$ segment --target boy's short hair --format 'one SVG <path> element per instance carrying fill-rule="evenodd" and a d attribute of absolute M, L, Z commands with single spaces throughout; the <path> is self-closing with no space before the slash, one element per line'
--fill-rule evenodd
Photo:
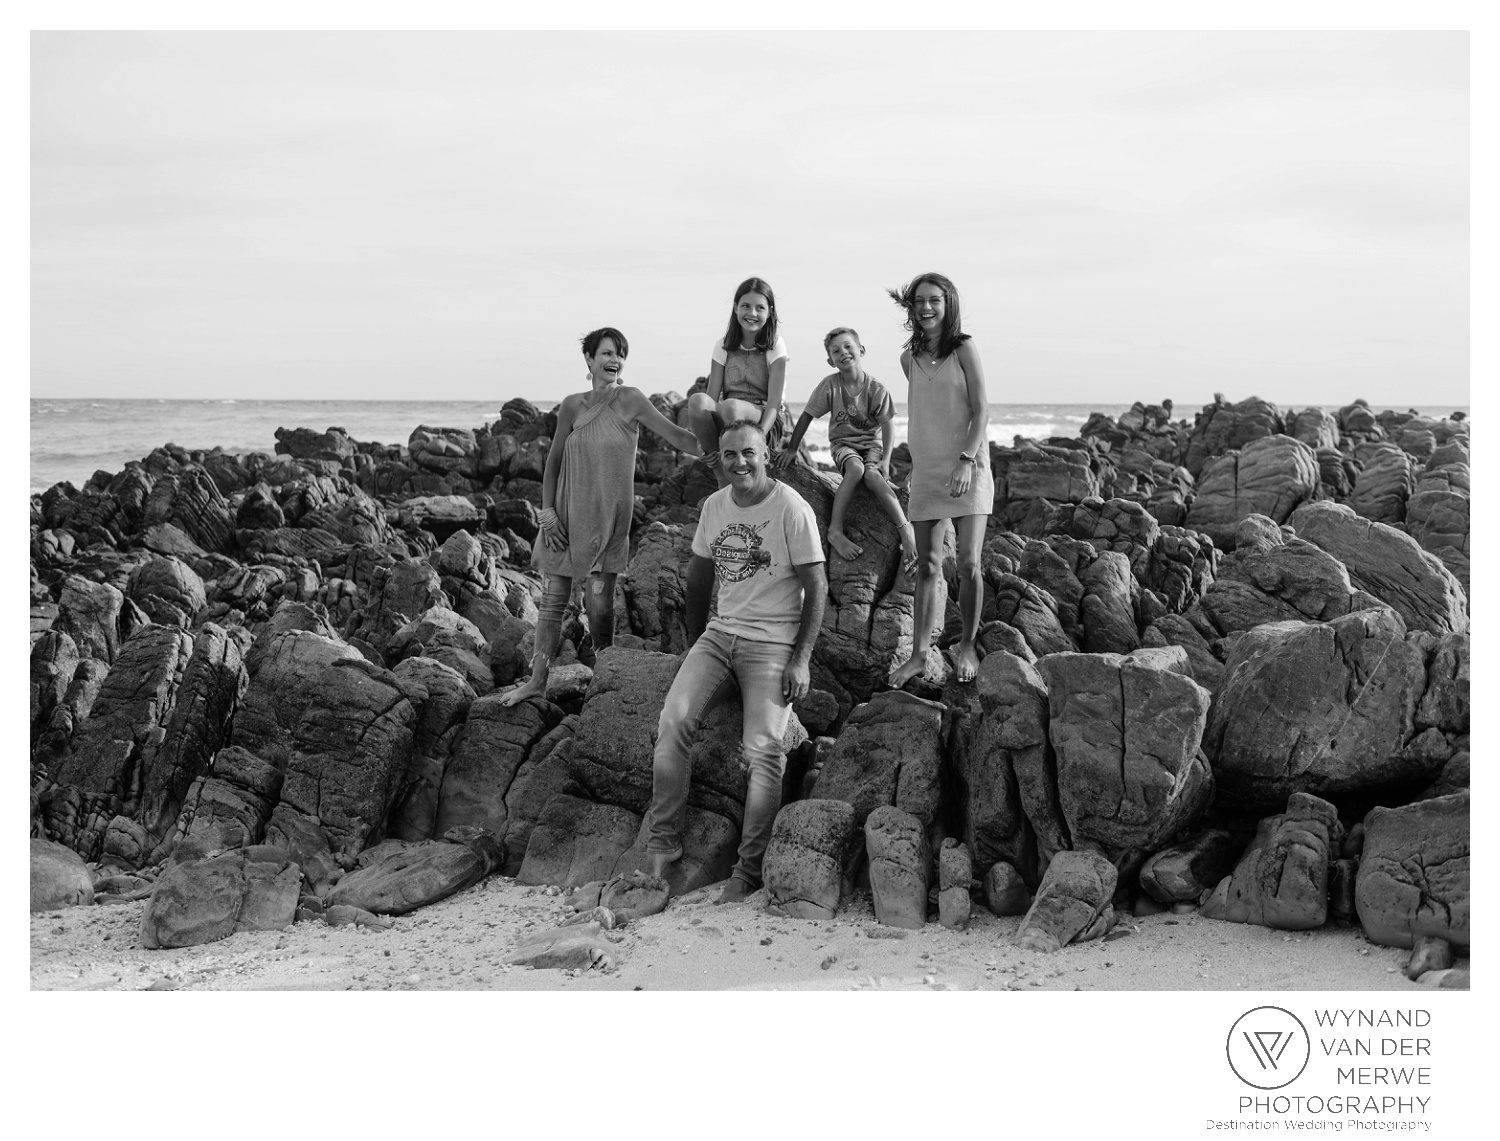
<path fill-rule="evenodd" d="M 859 335 L 856 330 L 850 327 L 836 327 L 826 334 L 823 341 L 826 356 L 832 341 L 832 340 L 841 335 L 848 334 L 852 336 L 860 347 L 863 348 L 862 342 Z"/>
<path fill-rule="evenodd" d="M 623 358 L 628 358 L 628 342 L 620 331 L 612 327 L 605 327 L 588 332 L 581 340 L 583 355 L 591 359 L 596 355 L 602 341 L 607 338 L 613 341 L 619 354 Z"/>

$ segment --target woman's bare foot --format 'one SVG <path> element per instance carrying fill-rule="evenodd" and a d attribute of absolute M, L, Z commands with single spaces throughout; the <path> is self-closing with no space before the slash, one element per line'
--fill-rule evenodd
<path fill-rule="evenodd" d="M 927 663 L 927 655 L 924 651 L 920 653 L 914 653 L 909 660 L 890 674 L 888 680 L 889 686 L 893 689 L 901 689 L 911 679 L 920 676 L 925 672 Z"/>
<path fill-rule="evenodd" d="M 847 560 L 852 560 L 862 554 L 862 547 L 852 541 L 840 530 L 829 529 L 828 536 L 830 545 L 835 549 L 840 556 Z"/>
<path fill-rule="evenodd" d="M 525 682 L 512 688 L 504 694 L 500 702 L 503 707 L 511 707 L 530 697 L 544 697 L 546 690 L 546 681 L 532 678 Z"/>
<path fill-rule="evenodd" d="M 977 675 L 979 660 L 975 644 L 971 642 L 963 642 L 956 647 L 956 679 L 961 683 L 972 682 Z"/>

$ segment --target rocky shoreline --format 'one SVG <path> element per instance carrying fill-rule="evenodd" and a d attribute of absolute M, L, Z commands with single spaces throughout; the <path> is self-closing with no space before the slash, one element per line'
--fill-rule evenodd
<path fill-rule="evenodd" d="M 962 686 L 937 648 L 923 677 L 893 693 L 884 677 L 911 649 L 911 590 L 892 525 L 867 497 L 856 497 L 847 523 L 863 554 L 829 560 L 829 602 L 807 695 L 788 730 L 785 793 L 756 904 L 779 922 L 945 931 L 1039 956 L 1174 917 L 1287 931 L 1348 931 L 1401 952 L 1407 978 L 1466 987 L 1469 928 L 1468 421 L 1347 408 L 1286 410 L 1253 398 L 1205 406 L 1189 424 L 1157 405 L 1089 419 L 1079 437 L 990 446 L 997 496 L 985 545 L 981 675 Z M 711 471 L 642 433 L 631 563 L 616 593 L 616 645 L 589 661 L 582 615 L 571 612 L 546 697 L 504 709 L 496 694 L 526 673 L 541 584 L 528 568 L 552 419 L 520 398 L 479 429 L 418 427 L 404 446 L 354 441 L 338 428 L 278 430 L 275 454 L 157 448 L 138 463 L 31 496 L 31 732 L 32 910 L 128 903 L 143 954 L 314 923 L 375 933 L 440 900 L 544 887 L 564 890 L 550 924 L 507 947 L 510 962 L 575 971 L 618 969 L 620 933 L 668 922 L 732 865 L 745 789 L 734 705 L 709 718 L 696 743 L 686 853 L 665 883 L 641 874 L 655 719 L 685 643 L 682 577 L 699 501 L 716 486 Z M 811 503 L 825 533 L 835 477 L 800 464 L 783 477 Z M 946 605 L 941 647 L 957 637 L 956 606 Z M 671 392 L 651 398 L 672 417 L 685 402 Z"/>

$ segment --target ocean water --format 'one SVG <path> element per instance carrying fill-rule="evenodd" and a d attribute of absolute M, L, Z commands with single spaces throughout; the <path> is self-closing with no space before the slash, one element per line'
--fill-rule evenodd
<path fill-rule="evenodd" d="M 80 486 L 99 470 L 118 472 L 128 460 L 138 460 L 160 444 L 172 443 L 191 450 L 220 446 L 231 452 L 274 451 L 276 427 L 322 429 L 337 426 L 357 440 L 404 444 L 417 425 L 473 428 L 497 420 L 501 402 L 387 401 L 139 400 L 34 399 L 30 400 L 30 490 L 35 494 L 64 479 Z M 1093 411 L 1117 416 L 1131 404 L 991 404 L 989 439 L 1008 446 L 1015 437 L 1075 436 Z M 827 417 L 813 422 L 805 439 L 815 458 L 828 462 Z M 897 403 L 896 442 L 906 440 L 906 405 Z M 1417 408 L 1426 415 L 1446 416 L 1454 407 Z M 788 403 L 794 419 L 801 413 L 802 403 Z M 1195 409 L 1183 406 L 1178 413 L 1190 418 Z"/>

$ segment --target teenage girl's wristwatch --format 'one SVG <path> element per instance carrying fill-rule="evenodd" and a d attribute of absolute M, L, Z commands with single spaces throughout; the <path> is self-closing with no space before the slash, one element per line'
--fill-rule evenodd
<path fill-rule="evenodd" d="M 967 452 L 961 452 L 959 456 L 960 462 L 970 463 L 972 464 L 976 462 L 975 456 Z"/>

